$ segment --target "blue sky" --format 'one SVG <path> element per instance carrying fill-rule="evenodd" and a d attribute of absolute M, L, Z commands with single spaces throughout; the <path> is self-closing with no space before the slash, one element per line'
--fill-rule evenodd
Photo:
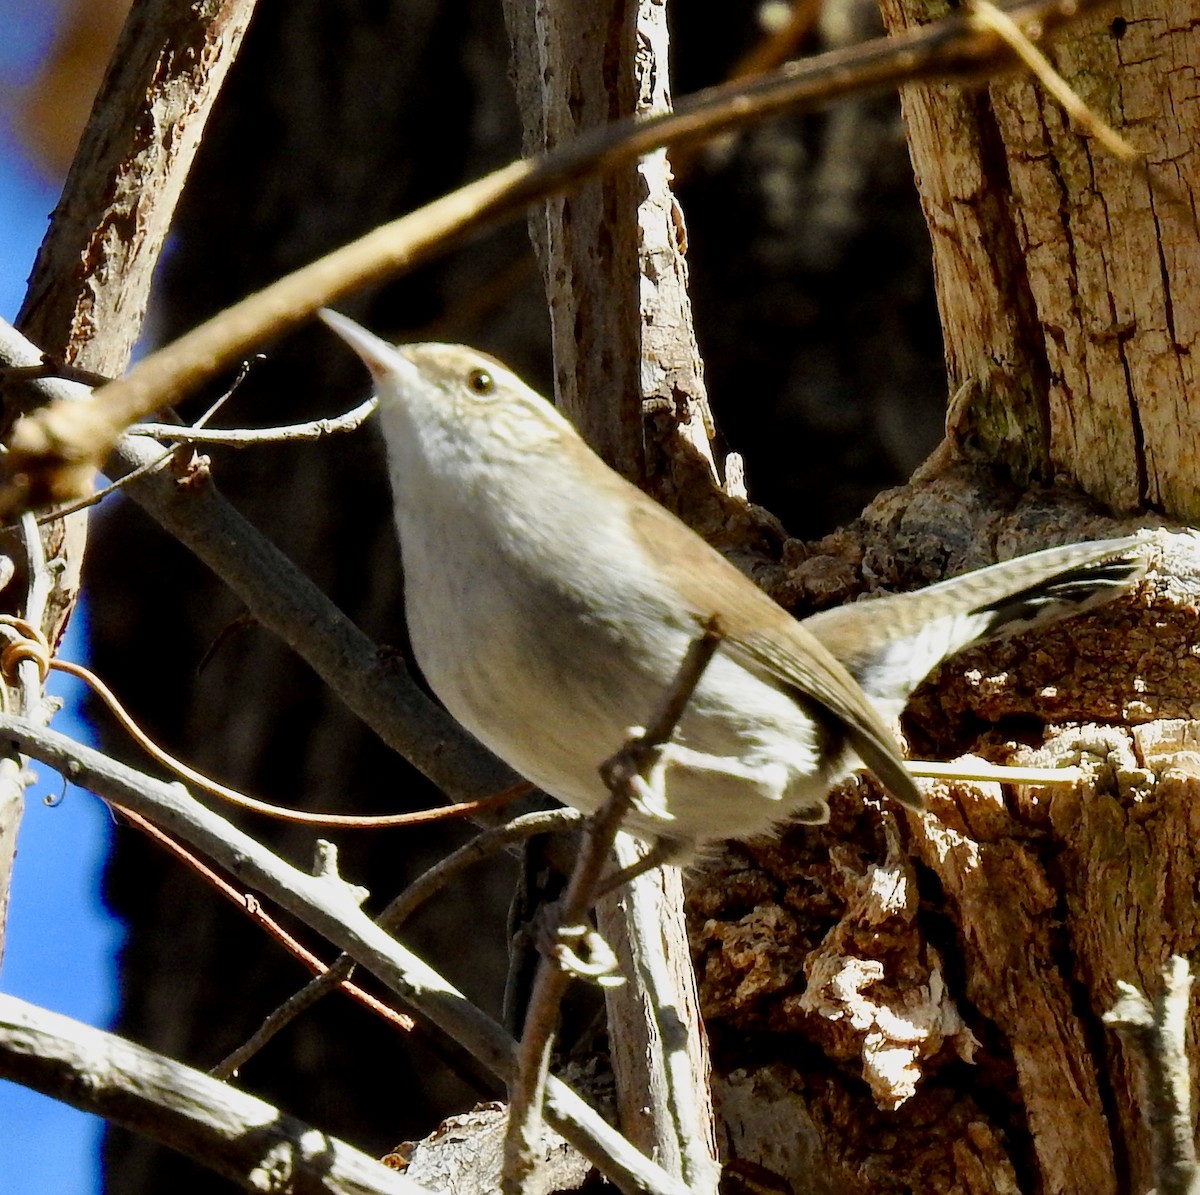
<path fill-rule="evenodd" d="M 114 1010 L 116 957 L 121 931 L 99 904 L 100 871 L 113 827 L 107 811 L 98 800 L 72 786 L 65 794 L 57 774 L 38 767 L 39 781 L 29 792 L 20 833 L 0 990 L 95 1025 L 105 1025 Z M 0 245 L 0 315 L 11 321 L 20 305 L 30 267 L 57 195 L 57 181 L 43 177 L 13 135 L 11 102 L 50 43 L 58 5 L 45 0 L 0 0 Z M 0 1170 L 4 1195 L 90 1195 L 99 1189 L 97 1155 L 101 1122 L 62 1104 L 0 1080 Z M 55 722 L 56 729 L 86 739 L 89 733 L 70 707 L 78 701 L 77 682 L 54 674 L 50 690 L 67 698 L 68 706 Z M 86 651 L 82 612 L 76 611 L 62 653 L 69 659 L 82 660 Z"/>

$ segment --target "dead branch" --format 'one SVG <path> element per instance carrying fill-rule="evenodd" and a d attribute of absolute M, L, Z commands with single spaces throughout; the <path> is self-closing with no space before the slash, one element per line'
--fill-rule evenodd
<path fill-rule="evenodd" d="M 181 784 L 165 784 L 51 730 L 39 728 L 11 715 L 0 714 L 0 740 L 12 740 L 18 747 L 114 804 L 134 810 L 220 864 L 241 882 L 260 891 L 350 955 L 400 997 L 451 1036 L 502 1080 L 513 1074 L 516 1045 L 496 1022 L 479 1010 L 426 963 L 380 929 L 359 906 L 366 893 L 331 874 L 309 875 L 291 866 L 261 844 L 191 798 Z M 637 1151 L 565 1085 L 551 1077 L 546 1087 L 546 1115 L 551 1124 L 623 1191 L 649 1191 L 658 1195 L 685 1195 L 685 1188 Z"/>
<path fill-rule="evenodd" d="M 0 995 L 0 1073 L 3 1077 L 147 1135 L 251 1190 L 286 1190 L 301 1195 L 429 1195 L 429 1191 L 344 1142 L 281 1112 L 270 1104 L 134 1043 L 7 995 Z"/>
<path fill-rule="evenodd" d="M 749 81 L 735 80 L 680 101 L 674 112 L 642 119 L 633 118 L 590 132 L 537 158 L 517 161 L 363 237 L 234 305 L 139 363 L 127 376 L 97 391 L 90 403 L 52 406 L 23 418 L 11 435 L 7 485 L 0 495 L 0 510 L 80 497 L 126 427 L 190 393 L 265 340 L 300 325 L 322 305 L 420 264 L 478 232 L 519 214 L 531 203 L 665 145 L 686 144 L 746 126 L 784 110 L 799 111 L 821 106 L 850 94 L 872 92 L 909 82 L 972 78 L 1010 68 L 1018 56 L 1004 39 L 971 16 L 955 16 L 899 35 L 805 59 Z M 1009 14 L 1019 26 L 1047 32 L 1099 6 L 1100 0 L 1045 0 L 1013 9 Z"/>

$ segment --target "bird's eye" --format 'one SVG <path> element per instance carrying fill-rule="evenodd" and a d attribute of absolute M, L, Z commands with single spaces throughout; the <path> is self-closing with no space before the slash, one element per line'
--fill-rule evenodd
<path fill-rule="evenodd" d="M 495 380 L 492 374 L 486 370 L 477 368 L 472 370 L 467 377 L 467 384 L 470 390 L 478 395 L 486 395 L 492 393 L 495 388 Z"/>

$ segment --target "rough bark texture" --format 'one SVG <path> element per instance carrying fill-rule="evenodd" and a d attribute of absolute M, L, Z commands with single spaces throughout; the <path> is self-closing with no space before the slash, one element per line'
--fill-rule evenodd
<path fill-rule="evenodd" d="M 1184 1 L 1165 10 L 1135 2 L 1089 22 L 1058 43 L 1052 56 L 1064 77 L 1101 118 L 1111 123 L 1146 157 L 1145 176 L 1074 131 L 1058 106 L 1028 78 L 1015 78 L 969 96 L 954 88 L 909 88 L 903 97 L 923 203 L 932 234 L 952 388 L 966 382 L 979 389 L 969 421 L 980 448 L 1021 477 L 1064 476 L 1116 510 L 1156 509 L 1187 521 L 1198 514 L 1195 472 L 1197 427 L 1187 410 L 1194 383 L 1190 351 L 1200 308 L 1191 280 L 1196 250 L 1194 198 L 1200 166 L 1194 149 L 1196 108 L 1190 81 L 1196 50 L 1195 7 Z M 938 16 L 940 7 L 889 0 L 883 6 L 890 27 L 900 28 Z"/>
<path fill-rule="evenodd" d="M 553 341 L 556 401 L 600 454 L 633 481 L 661 490 L 669 505 L 680 505 L 670 460 L 682 455 L 675 442 L 686 441 L 706 464 L 709 482 L 717 475 L 711 446 L 712 427 L 688 298 L 683 215 L 671 189 L 669 162 L 662 152 L 548 203 L 530 218 L 531 233 L 546 283 Z M 526 5 L 510 4 L 508 13 L 526 153 L 539 153 L 585 130 L 636 112 L 663 111 L 670 103 L 666 9 L 661 4 L 545 5 L 533 12 Z M 646 436 L 647 424 L 664 413 L 658 436 Z"/>
<path fill-rule="evenodd" d="M 385 1159 L 388 1163 L 404 1170 L 405 1175 L 431 1191 L 444 1192 L 448 1195 L 494 1195 L 501 1163 L 506 1122 L 506 1105 L 489 1103 L 476 1107 L 466 1114 L 450 1117 L 421 1142 L 404 1144 Z M 576 1190 L 584 1185 L 591 1169 L 588 1163 L 557 1134 L 549 1131 L 545 1136 L 538 1176 L 547 1191 Z"/>
<path fill-rule="evenodd" d="M 932 817 L 881 824 L 848 795 L 830 827 L 737 855 L 693 895 L 693 930 L 702 963 L 728 1153 L 750 1172 L 804 1191 L 1138 1192 L 1154 1184 L 1145 1112 L 1130 1056 L 1100 1022 L 1122 980 L 1155 992 L 1165 958 L 1197 948 L 1194 865 L 1196 560 L 1193 542 L 1169 543 L 1162 571 L 1137 593 L 1092 619 L 973 653 L 947 666 L 911 707 L 905 728 L 918 754 L 941 757 L 972 749 L 998 759 L 1091 758 L 1092 779 L 1076 791 L 935 789 Z M 1191 97 L 1178 92 L 1196 41 L 1194 14 L 1185 4 L 1164 15 L 1128 7 L 1061 40 L 1052 57 L 1089 103 L 1147 154 L 1153 189 L 1135 169 L 1099 154 L 1032 82 L 1014 78 L 970 94 L 956 88 L 911 88 L 904 97 L 913 157 L 933 240 L 951 389 L 960 389 L 947 441 L 910 486 L 881 496 L 857 523 L 813 548 L 785 545 L 781 568 L 763 577 L 787 604 L 822 605 L 875 589 L 915 586 L 1018 550 L 1110 530 L 1076 496 L 1005 485 L 985 461 L 1022 483 L 1058 479 L 1119 511 L 1158 510 L 1181 521 L 1196 517 L 1195 420 L 1186 420 L 1196 238 L 1192 217 Z M 893 27 L 938 16 L 942 9 L 884 4 Z M 781 1148 L 775 1127 L 786 1112 L 805 1128 Z M 1046 735 L 1046 724 L 1083 722 L 1084 729 Z"/>
<path fill-rule="evenodd" d="M 544 216 L 533 216 L 531 225 L 545 274 L 554 350 L 556 401 L 598 452 L 617 470 L 636 481 L 646 476 L 639 377 L 639 251 L 636 212 L 643 193 L 638 168 L 629 166 L 546 205 Z M 534 11 L 514 4 L 509 10 L 526 152 L 539 152 L 585 130 L 629 114 L 640 104 L 636 67 L 638 5 L 631 4 L 575 6 L 547 4 Z M 612 397 L 603 407 L 589 400 L 589 394 L 602 389 Z"/>
<path fill-rule="evenodd" d="M 1195 772 L 1197 539 L 1178 535 L 1163 540 L 1161 570 L 1136 593 L 1090 617 L 963 654 L 943 667 L 912 701 L 904 725 L 915 755 L 933 759 L 974 752 L 1003 763 L 1086 763 L 1091 779 L 1078 789 L 1001 791 L 997 786 L 935 786 L 924 817 L 902 816 L 858 782 L 842 793 L 829 827 L 788 832 L 779 842 L 736 848 L 694 884 L 690 908 L 704 1011 L 711 1033 L 726 1164 L 799 1191 L 1137 1192 L 1153 1185 L 1148 1132 L 1135 1069 L 1123 1046 L 1100 1023 L 1123 980 L 1155 993 L 1167 955 L 1196 949 Z M 944 462 L 937 477 L 882 495 L 858 522 L 806 550 L 775 590 L 784 603 L 825 604 L 851 600 L 876 588 L 904 589 L 1049 542 L 1111 534 L 1120 528 L 1079 496 L 1006 486 L 991 472 Z M 781 1147 L 777 1123 L 790 1115 L 807 1128 Z"/>

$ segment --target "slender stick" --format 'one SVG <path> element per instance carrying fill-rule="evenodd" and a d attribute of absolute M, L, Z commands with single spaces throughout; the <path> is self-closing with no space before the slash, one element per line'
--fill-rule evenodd
<path fill-rule="evenodd" d="M 579 821 L 580 816 L 575 810 L 558 809 L 523 815 L 502 826 L 484 831 L 430 868 L 415 880 L 386 907 L 376 920 L 379 926 L 394 935 L 419 907 L 469 867 L 531 836 L 566 827 Z M 233 1075 L 277 1034 L 300 1015 L 338 987 L 349 988 L 347 981 L 355 969 L 353 957 L 343 953 L 326 969 L 274 1010 L 255 1033 L 210 1071 L 213 1076 L 224 1079 Z"/>
<path fill-rule="evenodd" d="M 566 892 L 558 911 L 558 943 L 540 963 L 525 1020 L 514 1077 L 509 1086 L 509 1119 L 505 1142 L 501 1186 L 506 1195 L 522 1195 L 539 1157 L 544 1098 L 549 1078 L 549 1062 L 559 1007 L 571 977 L 561 964 L 568 951 L 561 940 L 564 933 L 577 935 L 598 887 L 600 876 L 622 821 L 637 796 L 639 784 L 656 761 L 660 747 L 668 743 L 692 695 L 723 637 L 715 615 L 691 644 L 649 728 L 627 743 L 600 771 L 610 790 L 610 798 L 591 820 Z"/>
<path fill-rule="evenodd" d="M 752 124 L 782 111 L 811 109 L 852 93 L 872 92 L 914 81 L 962 78 L 1005 69 L 1018 60 L 1012 47 L 970 15 L 954 15 L 936 23 L 795 62 L 769 74 L 723 84 L 679 101 L 674 112 L 647 118 L 632 118 L 590 132 L 537 158 L 517 161 L 363 237 L 246 298 L 137 364 L 125 377 L 97 391 L 91 403 L 47 407 L 22 419 L 11 437 L 8 484 L 0 495 L 0 510 L 81 496 L 124 428 L 188 394 L 267 339 L 299 326 L 318 308 L 367 285 L 412 268 L 482 230 L 519 215 L 531 203 L 662 146 L 690 143 Z M 1008 15 L 1017 23 L 1049 30 L 1098 7 L 1102 0 L 1044 0 L 1015 7 Z"/>
<path fill-rule="evenodd" d="M 993 764 L 982 760 L 967 757 L 945 762 L 917 760 L 906 760 L 905 765 L 909 772 L 916 777 L 931 779 L 1020 784 L 1035 786 L 1075 786 L 1084 776 L 1082 769 L 1075 767 L 1056 768 Z"/>
<path fill-rule="evenodd" d="M 479 1010 L 426 963 L 389 936 L 359 908 L 364 893 L 329 874 L 309 875 L 291 866 L 254 839 L 193 799 L 181 784 L 165 784 L 54 731 L 32 725 L 12 715 L 0 714 L 0 741 L 11 740 L 22 750 L 106 799 L 142 815 L 217 862 L 241 882 L 261 892 L 349 954 L 410 1005 L 462 1045 L 503 1081 L 513 1075 L 517 1045 L 495 1021 Z M 649 1192 L 653 1195 L 687 1195 L 684 1186 L 636 1150 L 563 1083 L 551 1078 L 546 1091 L 546 1115 L 551 1124 L 623 1191 Z"/>
<path fill-rule="evenodd" d="M 256 898 L 235 888 L 186 848 L 144 818 L 128 809 L 112 806 L 119 811 L 121 817 L 156 842 L 253 920 L 297 959 L 317 975 L 317 982 L 328 978 L 332 968 L 327 968 L 274 918 L 270 916 Z M 330 987 L 340 987 L 354 1000 L 404 1032 L 412 1031 L 414 1023 L 411 1017 L 397 1012 L 362 989 L 343 980 L 332 983 Z M 237 1068 L 233 1067 L 225 1074 L 220 1074 L 217 1067 L 210 1072 L 214 1078 L 225 1079 L 232 1077 Z"/>
<path fill-rule="evenodd" d="M 329 435 L 353 431 L 360 427 L 374 412 L 378 404 L 377 398 L 370 398 L 342 415 L 323 418 L 302 423 L 265 428 L 239 429 L 218 429 L 160 423 L 136 423 L 128 429 L 129 433 L 182 442 L 216 444 L 237 448 L 259 445 L 266 443 L 295 442 L 318 440 Z"/>

